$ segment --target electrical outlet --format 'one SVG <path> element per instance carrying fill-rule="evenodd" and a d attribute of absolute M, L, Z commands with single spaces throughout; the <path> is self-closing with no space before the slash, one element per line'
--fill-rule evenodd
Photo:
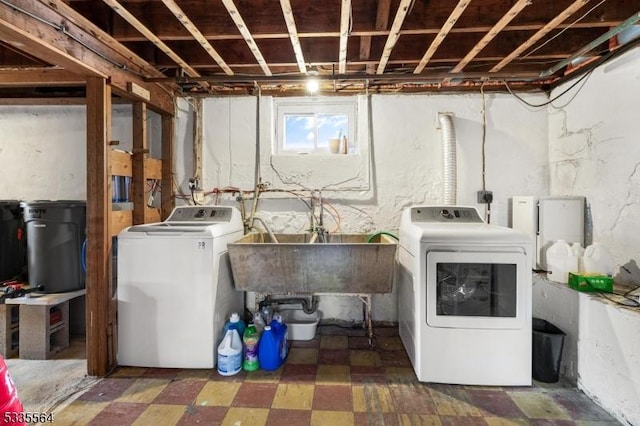
<path fill-rule="evenodd" d="M 483 204 L 488 204 L 492 203 L 493 199 L 493 196 L 492 191 L 478 191 L 477 194 L 477 202 Z"/>

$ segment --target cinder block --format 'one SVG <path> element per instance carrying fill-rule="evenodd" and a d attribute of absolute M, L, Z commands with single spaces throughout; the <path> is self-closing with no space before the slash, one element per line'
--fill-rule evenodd
<path fill-rule="evenodd" d="M 18 315 L 19 309 L 19 305 L 10 305 L 0 304 L 0 352 L 4 358 L 9 358 L 18 355 L 18 348 L 19 320 Z"/>

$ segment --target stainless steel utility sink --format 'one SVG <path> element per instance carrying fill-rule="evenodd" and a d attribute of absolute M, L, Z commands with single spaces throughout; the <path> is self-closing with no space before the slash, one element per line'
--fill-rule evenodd
<path fill-rule="evenodd" d="M 238 290 L 277 294 L 312 294 L 316 293 L 359 294 L 390 293 L 392 289 L 397 245 L 395 240 L 383 234 L 375 236 L 371 242 L 367 242 L 370 234 L 330 234 L 327 242 L 313 242 L 310 234 L 276 234 L 277 243 L 272 241 L 268 234 L 251 233 L 228 245 L 228 249 L 235 285 Z"/>

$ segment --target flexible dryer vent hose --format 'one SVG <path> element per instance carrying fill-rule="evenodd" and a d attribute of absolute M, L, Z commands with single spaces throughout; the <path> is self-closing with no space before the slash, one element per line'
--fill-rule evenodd
<path fill-rule="evenodd" d="M 438 117 L 442 132 L 443 166 L 443 197 L 442 201 L 444 205 L 456 205 L 457 181 L 456 136 L 451 113 L 439 113 Z"/>

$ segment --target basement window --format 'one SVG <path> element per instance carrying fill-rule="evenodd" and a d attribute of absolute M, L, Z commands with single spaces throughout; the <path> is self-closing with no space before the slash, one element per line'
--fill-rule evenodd
<path fill-rule="evenodd" d="M 356 133 L 357 99 L 323 98 L 288 98 L 275 100 L 276 117 L 275 130 L 276 134 L 275 155 L 297 155 L 308 154 L 315 155 L 356 154 Z"/>

